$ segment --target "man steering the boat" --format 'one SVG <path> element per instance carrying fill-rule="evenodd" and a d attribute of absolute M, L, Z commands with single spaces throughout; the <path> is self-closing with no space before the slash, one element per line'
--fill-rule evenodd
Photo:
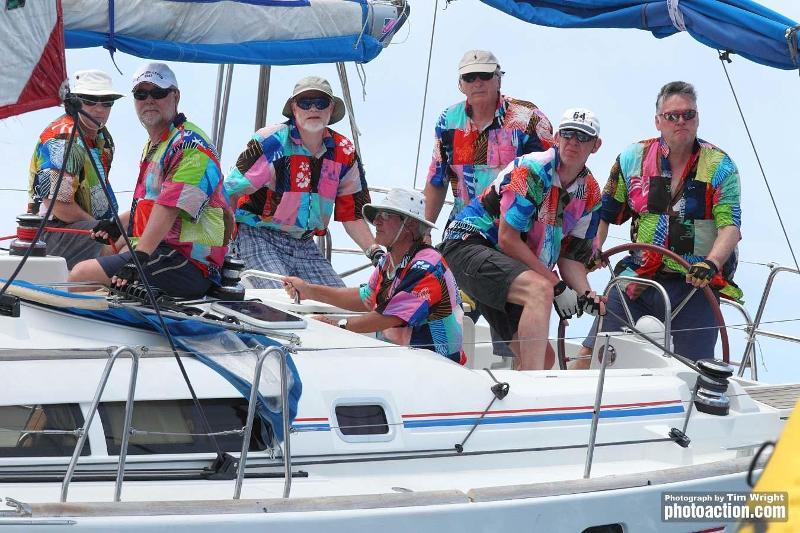
<path fill-rule="evenodd" d="M 515 158 L 524 154 L 545 151 L 553 145 L 552 125 L 543 112 L 532 103 L 503 95 L 500 90 L 503 74 L 499 62 L 492 52 L 483 50 L 468 50 L 458 64 L 458 88 L 466 96 L 466 100 L 449 107 L 440 115 L 435 128 L 435 144 L 424 191 L 426 202 L 426 218 L 435 224 L 443 206 L 449 184 L 453 191 L 454 205 L 448 219 L 452 219 L 496 178 L 499 172 Z"/>
<path fill-rule="evenodd" d="M 615 267 L 616 275 L 644 277 L 658 281 L 666 290 L 674 310 L 688 298 L 684 306 L 671 320 L 674 352 L 692 359 L 713 358 L 718 331 L 716 317 L 700 289 L 710 285 L 717 294 L 740 301 L 742 292 L 732 279 L 737 266 L 736 246 L 741 238 L 740 182 L 737 167 L 723 150 L 697 137 L 699 118 L 696 90 L 690 83 L 676 81 L 665 84 L 659 91 L 656 102 L 655 126 L 662 136 L 632 144 L 618 156 L 603 192 L 598 239 L 600 247 L 606 239 L 609 224 L 621 224 L 631 219 L 631 242 L 656 245 L 670 250 L 683 257 L 690 266 L 688 271 L 669 258 L 651 251 L 633 251 Z M 629 283 L 624 298 L 634 321 L 646 314 L 664 320 L 664 303 L 656 288 Z M 602 331 L 618 331 L 626 322 L 620 294 L 616 290 L 610 292 L 607 305 L 609 312 L 603 319 Z M 575 368 L 588 368 L 595 339 L 596 326 L 583 343 L 582 358 Z"/>
<path fill-rule="evenodd" d="M 514 351 L 516 370 L 544 369 L 551 304 L 563 320 L 587 312 L 593 314 L 604 313 L 604 304 L 589 286 L 585 262 L 591 258 L 599 219 L 600 190 L 585 161 L 601 147 L 599 120 L 590 110 L 575 108 L 566 111 L 559 125 L 554 148 L 518 157 L 501 172 L 492 184 L 458 214 L 445 231 L 442 252 L 460 287 L 474 298 L 479 309 L 495 332 Z M 561 278 L 551 270 L 557 264 Z"/>
<path fill-rule="evenodd" d="M 101 70 L 81 70 L 74 73 L 70 86 L 71 92 L 80 102 L 80 117 L 79 122 L 82 138 L 76 134 L 69 154 L 65 153 L 69 138 L 75 126 L 74 118 L 66 113 L 47 126 L 39 137 L 30 165 L 28 212 L 45 215 L 51 202 L 55 201 L 48 226 L 66 231 L 46 231 L 41 238 L 47 243 L 48 254 L 65 257 L 69 270 L 78 262 L 111 253 L 111 249 L 91 238 L 88 233 L 117 209 L 117 203 L 109 181 L 109 175 L 114 153 L 114 142 L 106 126 L 113 106 L 124 95 L 113 89 L 110 76 Z M 55 190 L 59 173 L 63 168 L 63 177 L 59 190 Z M 102 190 L 107 189 L 108 197 Z"/>
<path fill-rule="evenodd" d="M 172 296 L 195 298 L 204 295 L 212 285 L 219 284 L 221 266 L 227 250 L 227 220 L 232 227 L 232 215 L 224 194 L 222 176 L 216 151 L 204 132 L 178 112 L 180 93 L 174 72 L 165 63 L 146 63 L 134 75 L 132 91 L 136 113 L 149 138 L 144 148 L 130 216 L 129 231 L 135 254 L 148 282 Z M 113 285 L 120 288 L 139 281 L 140 274 L 129 250 L 123 253 L 78 263 L 70 274 L 70 281 L 90 281 Z M 110 237 L 116 239 L 121 235 L 111 227 Z"/>
<path fill-rule="evenodd" d="M 309 283 L 299 277 L 286 277 L 283 282 L 289 296 L 318 300 L 345 309 L 368 313 L 335 322 L 323 316 L 315 317 L 320 320 L 347 330 L 362 333 L 380 332 L 381 337 L 396 344 L 428 349 L 463 365 L 467 361 L 462 349 L 462 317 L 461 302 L 453 275 L 439 252 L 426 243 L 426 238 L 434 225 L 425 218 L 425 203 L 421 192 L 396 188 L 391 189 L 381 204 L 366 204 L 363 208 L 363 217 L 376 227 L 376 243 L 386 247 L 387 252 L 378 263 L 367 283 L 358 288 L 342 288 Z"/>
<path fill-rule="evenodd" d="M 314 236 L 325 235 L 332 215 L 342 223 L 347 233 L 375 264 L 382 253 L 362 216 L 362 207 L 371 201 L 360 158 L 352 141 L 328 127 L 342 119 L 345 114 L 344 101 L 334 95 L 328 80 L 311 75 L 298 81 L 283 108 L 283 115 L 289 120 L 257 130 L 224 181 L 226 191 L 235 207 L 238 233 L 232 249 L 248 268 L 284 275 L 297 276 L 319 284 L 341 287 L 345 285 L 313 241 Z M 280 287 L 281 283 L 253 277 L 252 282 L 258 288 Z"/>

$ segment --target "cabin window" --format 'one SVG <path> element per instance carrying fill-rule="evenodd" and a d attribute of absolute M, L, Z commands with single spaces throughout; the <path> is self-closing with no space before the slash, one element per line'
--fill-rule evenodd
<path fill-rule="evenodd" d="M 386 415 L 383 406 L 379 405 L 337 405 L 335 409 L 338 427 L 342 435 L 381 435 L 390 433 Z"/>
<path fill-rule="evenodd" d="M 138 432 L 129 438 L 128 455 L 186 453 L 215 453 L 216 449 L 210 437 L 201 434 L 208 433 L 193 400 L 135 401 L 131 426 Z M 219 432 L 243 429 L 246 422 L 248 403 L 242 398 L 224 399 L 201 399 L 200 401 L 212 432 Z M 101 404 L 99 410 L 109 455 L 118 455 L 120 451 L 122 431 L 124 424 L 125 402 L 109 402 Z M 266 450 L 270 441 L 270 429 L 256 415 L 249 447 L 250 451 Z M 215 435 L 217 443 L 222 450 L 228 452 L 241 451 L 242 436 L 237 434 Z"/>
<path fill-rule="evenodd" d="M 45 431 L 63 430 L 72 431 L 82 426 L 84 419 L 78 404 L 31 404 L 27 405 L 0 406 L 0 457 L 27 457 L 72 456 L 79 437 L 69 434 L 41 433 Z M 81 454 L 86 455 L 90 453 L 88 439 Z"/>

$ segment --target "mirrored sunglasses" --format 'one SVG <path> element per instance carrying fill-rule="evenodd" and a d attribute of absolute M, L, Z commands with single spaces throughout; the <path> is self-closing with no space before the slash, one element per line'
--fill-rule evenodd
<path fill-rule="evenodd" d="M 97 97 L 87 96 L 78 96 L 83 106 L 89 107 L 93 107 L 98 104 L 106 108 L 111 108 L 114 104 L 115 100 L 110 100 Z"/>
<path fill-rule="evenodd" d="M 559 130 L 559 135 L 563 138 L 568 140 L 576 137 L 579 142 L 584 143 L 594 140 L 596 137 L 584 132 L 576 130 L 569 129 Z"/>
<path fill-rule="evenodd" d="M 474 72 L 461 75 L 461 80 L 467 83 L 472 83 L 478 78 L 483 81 L 489 81 L 495 76 L 495 72 Z"/>
<path fill-rule="evenodd" d="M 309 110 L 312 106 L 319 110 L 323 110 L 328 108 L 331 103 L 331 99 L 327 97 L 311 97 L 307 98 L 301 98 L 295 99 L 295 103 L 300 109 L 305 110 Z"/>
<path fill-rule="evenodd" d="M 142 101 L 146 100 L 150 96 L 155 100 L 159 100 L 163 99 L 173 91 L 172 87 L 166 89 L 157 87 L 149 90 L 140 89 L 133 91 L 133 97 L 137 100 Z"/>
<path fill-rule="evenodd" d="M 697 115 L 697 110 L 691 110 L 681 111 L 667 112 L 660 114 L 664 119 L 671 122 L 677 122 L 681 117 L 687 122 L 694 119 Z"/>

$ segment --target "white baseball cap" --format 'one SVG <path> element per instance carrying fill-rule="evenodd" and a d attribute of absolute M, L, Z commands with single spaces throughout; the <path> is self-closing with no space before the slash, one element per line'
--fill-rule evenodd
<path fill-rule="evenodd" d="M 382 203 L 378 204 L 372 203 L 365 204 L 362 209 L 362 213 L 364 217 L 369 223 L 374 225 L 374 220 L 379 211 L 386 211 L 394 213 L 404 217 L 410 217 L 424 224 L 430 228 L 436 228 L 436 226 L 425 218 L 425 200 L 423 195 L 420 191 L 398 188 L 393 188 L 385 196 Z"/>
<path fill-rule="evenodd" d="M 477 72 L 491 73 L 497 71 L 500 67 L 499 62 L 491 51 L 479 50 L 468 50 L 463 56 L 458 65 L 458 74 L 460 75 Z"/>
<path fill-rule="evenodd" d="M 600 132 L 600 127 L 599 120 L 593 112 L 584 108 L 570 108 L 565 111 L 558 126 L 558 130 L 571 129 L 578 130 L 598 138 Z"/>
<path fill-rule="evenodd" d="M 140 83 L 149 82 L 161 88 L 166 89 L 173 87 L 177 89 L 178 85 L 174 72 L 166 64 L 158 62 L 151 62 L 143 65 L 137 70 L 133 77 L 133 86 L 134 90 Z"/>
<path fill-rule="evenodd" d="M 74 72 L 70 85 L 72 93 L 80 95 L 113 97 L 114 100 L 123 97 L 123 94 L 113 89 L 111 78 L 107 73 L 99 70 L 80 70 Z"/>

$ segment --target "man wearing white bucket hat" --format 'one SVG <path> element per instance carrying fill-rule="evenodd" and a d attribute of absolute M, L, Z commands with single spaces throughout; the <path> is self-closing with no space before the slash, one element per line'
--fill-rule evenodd
<path fill-rule="evenodd" d="M 343 288 L 312 284 L 297 277 L 285 277 L 284 285 L 289 295 L 321 301 L 346 309 L 368 313 L 335 323 L 324 317 L 318 317 L 323 321 L 351 331 L 363 333 L 379 332 L 384 339 L 397 344 L 429 349 L 461 364 L 466 360 L 462 350 L 462 323 L 463 313 L 455 280 L 448 266 L 438 251 L 425 243 L 425 238 L 434 225 L 425 219 L 425 202 L 421 192 L 396 188 L 391 189 L 381 204 L 366 203 L 363 208 L 364 218 L 376 227 L 376 243 L 386 247 L 387 253 L 379 262 L 367 283 L 358 288 Z"/>
<path fill-rule="evenodd" d="M 516 356 L 515 367 L 520 370 L 545 369 L 548 326 L 552 304 L 562 320 L 587 312 L 592 314 L 605 313 L 602 301 L 589 287 L 585 262 L 592 257 L 599 220 L 600 198 L 599 186 L 587 167 L 586 160 L 601 147 L 599 120 L 590 110 L 576 108 L 565 111 L 555 137 L 556 145 L 547 151 L 533 153 L 517 158 L 502 171 L 495 180 L 451 222 L 445 234 L 441 249 L 462 289 L 471 296 L 499 339 L 508 343 Z M 557 265 L 562 280 L 552 270 Z"/>
<path fill-rule="evenodd" d="M 113 140 L 106 127 L 113 104 L 124 95 L 113 89 L 110 75 L 98 70 L 82 70 L 74 72 L 70 85 L 71 92 L 81 103 L 80 129 L 83 135 L 83 141 L 76 135 L 70 154 L 65 154 L 66 146 L 75 124 L 73 118 L 66 114 L 53 121 L 40 135 L 30 164 L 28 212 L 45 214 L 51 201 L 56 200 L 47 226 L 70 229 L 89 230 L 94 228 L 98 220 L 108 218 L 118 207 L 108 179 L 114 152 Z M 69 269 L 80 261 L 97 257 L 103 253 L 103 244 L 95 241 L 87 235 L 63 232 L 45 232 L 42 239 L 48 244 L 48 254 L 65 257 Z M 62 167 L 64 172 L 59 190 L 55 190 L 58 175 Z M 103 191 L 104 186 L 110 194 L 110 202 Z"/>
<path fill-rule="evenodd" d="M 289 120 L 257 130 L 225 180 L 225 188 L 236 210 L 238 233 L 234 246 L 235 253 L 250 268 L 280 274 L 298 276 L 313 282 L 333 286 L 345 286 L 311 238 L 327 233 L 331 216 L 342 222 L 347 233 L 374 262 L 382 251 L 374 243 L 373 237 L 362 217 L 362 207 L 371 200 L 359 156 L 350 140 L 327 126 L 344 118 L 345 110 L 343 101 L 335 96 L 327 80 L 313 75 L 299 80 L 283 108 L 283 115 Z M 255 278 L 253 282 L 258 288 L 279 287 L 280 283 Z"/>

